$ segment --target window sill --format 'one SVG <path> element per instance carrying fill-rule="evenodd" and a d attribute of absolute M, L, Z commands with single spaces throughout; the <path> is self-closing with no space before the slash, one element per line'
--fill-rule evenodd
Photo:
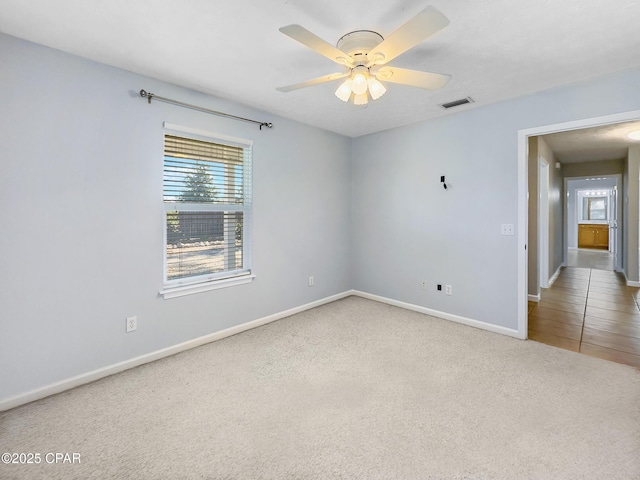
<path fill-rule="evenodd" d="M 255 275 L 244 275 L 235 277 L 188 285 L 184 285 L 172 287 L 165 287 L 158 293 L 165 299 L 175 298 L 187 295 L 195 294 L 218 289 L 244 284 L 251 283 L 255 277 Z"/>

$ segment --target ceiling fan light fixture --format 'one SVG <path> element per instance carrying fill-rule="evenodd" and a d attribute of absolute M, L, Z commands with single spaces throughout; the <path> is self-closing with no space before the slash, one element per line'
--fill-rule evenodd
<path fill-rule="evenodd" d="M 386 93 L 386 89 L 375 77 L 370 77 L 367 82 L 368 86 L 369 92 L 373 100 L 376 100 Z"/>
<path fill-rule="evenodd" d="M 640 130 L 636 130 L 629 133 L 628 133 L 627 137 L 634 140 L 640 140 Z"/>
<path fill-rule="evenodd" d="M 368 102 L 368 93 L 367 95 L 366 90 L 365 88 L 365 93 L 361 94 L 354 95 L 354 99 L 353 101 L 354 105 L 366 105 Z"/>
<path fill-rule="evenodd" d="M 347 79 L 346 81 L 341 84 L 335 92 L 336 97 L 337 97 L 344 102 L 348 102 L 352 91 L 351 87 L 352 81 L 351 79 Z"/>
<path fill-rule="evenodd" d="M 367 84 L 367 79 L 363 73 L 356 73 L 353 78 L 351 86 L 352 91 L 356 95 L 361 95 L 366 93 L 368 85 Z"/>

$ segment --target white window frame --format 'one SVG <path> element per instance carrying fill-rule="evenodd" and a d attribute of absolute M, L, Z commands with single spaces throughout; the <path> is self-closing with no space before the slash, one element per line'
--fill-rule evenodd
<path fill-rule="evenodd" d="M 167 280 L 167 211 L 221 211 L 219 205 L 211 209 L 201 205 L 182 202 L 163 202 L 163 287 L 159 293 L 166 299 L 249 283 L 256 277 L 252 272 L 252 177 L 251 166 L 247 170 L 246 165 L 243 171 L 244 177 L 244 186 L 249 192 L 243 205 L 224 205 L 224 212 L 243 211 L 242 253 L 243 257 L 243 268 L 239 270 L 232 270 L 172 280 Z M 252 153 L 253 141 L 210 132 L 164 122 L 163 139 L 165 134 L 181 136 L 214 143 L 238 147 L 248 150 Z"/>

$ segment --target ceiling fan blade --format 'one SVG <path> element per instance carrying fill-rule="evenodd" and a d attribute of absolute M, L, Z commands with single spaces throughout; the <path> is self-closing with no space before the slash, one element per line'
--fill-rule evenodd
<path fill-rule="evenodd" d="M 450 75 L 419 71 L 394 67 L 388 67 L 386 66 L 373 73 L 379 81 L 383 81 L 412 86 L 425 89 L 434 90 L 441 88 L 450 80 Z"/>
<path fill-rule="evenodd" d="M 293 24 L 279 28 L 282 33 L 299 42 L 318 53 L 333 61 L 342 65 L 351 65 L 352 62 L 348 55 L 306 29 L 302 26 Z"/>
<path fill-rule="evenodd" d="M 282 87 L 278 87 L 277 90 L 283 92 L 287 92 L 307 87 L 313 86 L 343 78 L 349 75 L 349 73 L 336 73 L 328 75 L 322 77 L 318 77 L 307 81 L 295 84 Z"/>
<path fill-rule="evenodd" d="M 429 6 L 415 16 L 400 27 L 392 34 L 371 50 L 367 56 L 372 64 L 383 65 L 405 52 L 446 27 L 451 22 L 446 17 L 433 6 Z"/>

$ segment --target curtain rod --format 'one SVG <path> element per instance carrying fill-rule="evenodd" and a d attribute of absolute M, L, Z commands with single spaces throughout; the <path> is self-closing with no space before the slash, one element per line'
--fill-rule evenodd
<path fill-rule="evenodd" d="M 190 104 L 185 103 L 160 96 L 153 94 L 142 89 L 139 93 L 140 96 L 148 99 L 148 103 L 150 104 L 152 99 L 184 107 L 211 114 L 225 117 L 247 122 L 258 124 L 261 131 L 263 127 L 272 128 L 273 124 L 269 122 L 263 122 L 233 115 L 209 109 Z"/>

